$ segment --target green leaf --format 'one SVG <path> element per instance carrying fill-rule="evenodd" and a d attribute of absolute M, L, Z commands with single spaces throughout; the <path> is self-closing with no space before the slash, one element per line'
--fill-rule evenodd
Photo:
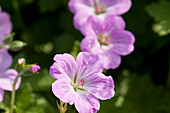
<path fill-rule="evenodd" d="M 116 93 L 114 97 L 112 99 L 104 101 L 101 101 L 101 108 L 99 111 L 99 113 L 104 113 L 112 111 L 114 113 L 169 113 L 170 111 L 169 102 L 170 104 L 170 92 L 165 90 L 162 86 L 155 86 L 152 82 L 150 78 L 150 76 L 146 75 L 137 76 L 135 73 L 130 73 L 129 71 L 125 70 L 124 70 L 122 74 L 123 76 L 120 81 L 115 83 L 116 88 L 115 86 Z"/>
<path fill-rule="evenodd" d="M 17 93 L 16 98 L 16 113 L 47 113 L 47 112 L 51 113 L 55 113 L 55 110 L 53 108 L 44 97 L 37 93 L 33 93 L 31 88 L 30 84 L 27 84 L 23 85 Z"/>
<path fill-rule="evenodd" d="M 151 17 L 153 17 L 156 23 L 153 26 L 153 30 L 159 34 L 161 36 L 162 36 L 166 35 L 170 33 L 170 12 L 169 14 L 170 8 L 170 2 L 167 0 L 159 0 L 159 2 L 157 3 L 153 3 L 150 5 L 146 6 L 146 10 Z"/>

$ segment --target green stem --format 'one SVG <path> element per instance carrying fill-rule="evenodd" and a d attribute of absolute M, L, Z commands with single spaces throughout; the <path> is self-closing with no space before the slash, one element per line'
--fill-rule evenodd
<path fill-rule="evenodd" d="M 11 98 L 10 109 L 10 113 L 13 113 L 14 109 L 15 97 L 15 90 L 16 84 L 18 80 L 18 78 L 22 75 L 20 74 L 19 74 L 14 81 L 12 88 L 13 86 L 13 90 L 11 94 Z"/>
<path fill-rule="evenodd" d="M 62 102 L 61 100 L 60 102 L 60 106 L 56 100 L 57 104 L 57 105 L 59 109 L 60 113 L 65 113 L 67 109 L 67 103 Z"/>

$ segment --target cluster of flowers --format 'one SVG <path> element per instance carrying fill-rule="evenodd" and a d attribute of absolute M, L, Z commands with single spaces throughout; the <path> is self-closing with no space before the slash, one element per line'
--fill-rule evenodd
<path fill-rule="evenodd" d="M 122 17 L 120 16 L 129 10 L 131 6 L 131 0 L 69 0 L 69 7 L 71 11 L 74 15 L 74 25 L 85 37 L 81 43 L 81 50 L 84 52 L 79 53 L 76 59 L 76 61 L 71 55 L 67 54 L 58 54 L 54 57 L 55 63 L 51 66 L 50 70 L 50 74 L 53 78 L 57 79 L 52 85 L 52 90 L 55 96 L 65 103 L 74 104 L 78 112 L 83 113 L 93 113 L 100 109 L 100 104 L 98 98 L 102 100 L 109 99 L 114 96 L 115 92 L 114 91 L 114 85 L 113 80 L 111 76 L 108 77 L 101 73 L 103 69 L 114 69 L 118 67 L 121 63 L 121 59 L 120 55 L 126 55 L 131 53 L 134 49 L 134 43 L 135 39 L 133 34 L 125 29 L 125 23 Z"/>
<path fill-rule="evenodd" d="M 13 85 L 15 85 L 15 91 L 16 90 L 19 88 L 21 80 L 21 75 L 25 75 L 25 76 L 29 75 L 33 73 L 36 73 L 40 68 L 40 66 L 33 64 L 28 64 L 27 66 L 24 58 L 22 58 L 18 60 L 18 64 L 16 65 L 16 69 L 8 69 L 12 63 L 13 60 L 11 55 L 8 52 L 9 48 L 10 49 L 14 51 L 21 49 L 25 44 L 23 43 L 25 42 L 19 41 L 17 40 L 13 41 L 13 34 L 11 34 L 12 30 L 12 23 L 11 23 L 9 15 L 5 12 L 2 12 L 1 7 L 0 8 L 0 102 L 2 102 L 4 97 L 4 90 L 11 91 L 13 91 L 14 89 Z"/>

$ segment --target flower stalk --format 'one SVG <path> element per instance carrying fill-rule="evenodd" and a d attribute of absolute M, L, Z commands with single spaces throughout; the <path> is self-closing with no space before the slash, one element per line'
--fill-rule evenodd
<path fill-rule="evenodd" d="M 60 102 L 60 106 L 57 101 L 56 101 L 58 108 L 60 112 L 61 113 L 65 113 L 67 109 L 67 103 L 65 103 L 61 101 Z"/>
<path fill-rule="evenodd" d="M 15 104 L 14 106 L 15 102 L 15 90 L 16 84 L 18 80 L 19 77 L 21 77 L 22 73 L 21 71 L 20 73 L 16 78 L 14 82 L 12 87 L 13 87 L 12 93 L 11 94 L 11 98 L 10 109 L 10 113 L 13 113 L 14 109 Z"/>

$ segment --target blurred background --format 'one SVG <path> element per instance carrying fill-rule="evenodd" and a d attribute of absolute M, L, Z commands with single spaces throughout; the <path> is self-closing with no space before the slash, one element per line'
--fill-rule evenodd
<path fill-rule="evenodd" d="M 104 101 L 100 101 L 101 107 L 98 113 L 170 113 L 170 33 L 170 0 L 132 0 L 132 6 L 129 12 L 123 15 L 123 17 L 126 23 L 126 30 L 130 31 L 134 34 L 136 39 L 134 52 L 127 56 L 123 56 L 121 64 L 117 69 L 105 71 L 104 73 L 113 77 L 115 84 L 116 95 L 112 99 Z M 73 27 L 73 15 L 68 8 L 68 0 L 0 0 L 0 5 L 4 11 L 10 14 L 13 27 L 13 32 L 15 32 L 15 38 L 13 39 L 21 40 L 27 43 L 27 46 L 18 52 L 9 51 L 13 56 L 14 60 L 11 68 L 14 68 L 18 58 L 24 57 L 28 63 L 36 63 L 41 66 L 40 74 L 29 77 L 23 77 L 21 86 L 17 92 L 16 101 L 16 113 L 58 113 L 59 111 L 57 107 L 56 100 L 58 100 L 53 94 L 51 90 L 51 85 L 55 80 L 49 74 L 49 69 L 53 62 L 54 55 L 58 53 L 70 53 L 75 57 L 80 51 L 80 43 L 84 36 L 77 30 Z M 10 92 L 5 92 L 5 99 L 0 105 L 1 108 L 8 110 L 10 99 Z M 68 108 L 67 113 L 75 113 L 77 112 L 74 107 L 69 105 Z"/>

